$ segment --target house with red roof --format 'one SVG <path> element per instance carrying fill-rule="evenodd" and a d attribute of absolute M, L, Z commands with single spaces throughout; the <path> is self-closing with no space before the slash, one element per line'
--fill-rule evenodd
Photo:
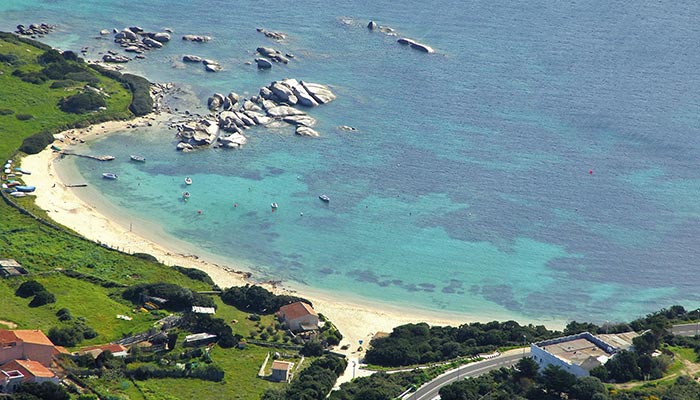
<path fill-rule="evenodd" d="M 55 354 L 65 352 L 65 349 L 56 346 L 39 330 L 6 330 L 0 329 L 0 366 L 10 361 L 19 359 L 37 361 L 45 367 L 50 367 L 52 359 Z"/>
<path fill-rule="evenodd" d="M 277 314 L 281 321 L 293 332 L 301 332 L 317 330 L 319 323 L 319 319 L 318 315 L 311 305 L 304 302 L 298 301 L 281 307 Z"/>
<path fill-rule="evenodd" d="M 7 374 L 18 376 L 17 373 L 22 375 L 21 383 L 27 383 L 31 382 L 40 383 L 48 381 L 58 384 L 59 380 L 55 373 L 47 368 L 39 362 L 31 360 L 25 360 L 17 359 L 9 362 L 3 365 L 0 369 Z"/>

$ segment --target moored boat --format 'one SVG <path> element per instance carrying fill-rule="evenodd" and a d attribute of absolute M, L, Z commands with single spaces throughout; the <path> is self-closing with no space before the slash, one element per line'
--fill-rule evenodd
<path fill-rule="evenodd" d="M 183 192 L 183 198 L 185 199 L 189 199 L 191 195 L 188 191 L 184 191 L 186 192 Z"/>
<path fill-rule="evenodd" d="M 111 180 L 115 180 L 119 177 L 116 174 L 108 172 L 104 173 L 102 175 L 103 178 Z"/>
<path fill-rule="evenodd" d="M 138 162 L 144 162 L 146 161 L 145 157 L 137 155 L 130 155 L 130 159 L 133 161 Z"/>
<path fill-rule="evenodd" d="M 273 210 L 278 208 L 278 204 L 276 202 L 272 202 L 274 203 L 271 203 L 271 207 Z"/>
<path fill-rule="evenodd" d="M 192 183 L 192 179 L 190 177 L 186 177 L 185 180 L 185 184 L 187 185 L 191 185 Z"/>
<path fill-rule="evenodd" d="M 326 203 L 330 202 L 330 197 L 326 196 L 328 195 L 323 194 L 319 196 L 319 199 Z"/>
<path fill-rule="evenodd" d="M 35 186 L 31 186 L 19 185 L 20 186 L 15 186 L 14 189 L 21 192 L 34 192 L 36 188 Z"/>

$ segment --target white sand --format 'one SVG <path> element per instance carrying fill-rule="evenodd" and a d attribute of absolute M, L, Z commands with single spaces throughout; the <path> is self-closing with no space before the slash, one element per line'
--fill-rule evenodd
<path fill-rule="evenodd" d="M 178 265 L 200 269 L 209 274 L 216 284 L 223 288 L 249 283 L 240 266 L 217 263 L 210 258 L 180 253 L 172 247 L 183 248 L 171 238 L 159 235 L 156 228 L 150 230 L 148 235 L 133 231 L 130 226 L 122 226 L 106 216 L 104 206 L 99 211 L 97 202 L 81 199 L 77 193 L 84 188 L 66 188 L 56 170 L 54 163 L 59 154 L 47 149 L 38 154 L 24 157 L 21 161 L 21 167 L 33 173 L 22 177 L 27 184 L 36 186 L 36 205 L 45 210 L 52 219 L 91 240 L 132 252 L 149 253 L 166 265 Z M 352 362 L 362 355 L 356 352 L 360 339 L 366 344 L 376 332 L 391 332 L 393 327 L 410 322 L 427 322 L 432 325 L 457 325 L 470 321 L 485 320 L 458 315 L 447 315 L 443 318 L 433 313 L 404 310 L 383 305 L 379 306 L 341 300 L 311 289 L 307 290 L 302 288 L 296 294 L 311 300 L 316 310 L 325 315 L 338 327 L 345 337 L 341 344 L 351 344 L 347 352 Z M 73 143 L 127 128 L 131 125 L 142 125 L 156 119 L 153 117 L 145 117 L 130 121 L 119 121 L 103 123 L 85 129 L 64 131 L 64 142 Z M 287 292 L 286 288 L 265 286 L 278 293 Z M 66 144 L 56 143 L 61 147 Z"/>

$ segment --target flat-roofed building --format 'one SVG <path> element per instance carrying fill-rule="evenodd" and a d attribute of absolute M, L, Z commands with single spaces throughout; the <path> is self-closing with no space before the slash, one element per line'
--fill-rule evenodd
<path fill-rule="evenodd" d="M 619 347 L 588 332 L 584 332 L 579 334 L 553 339 L 531 344 L 531 351 L 533 359 L 543 368 L 549 365 L 555 365 L 576 376 L 588 376 L 591 370 L 596 367 L 604 364 L 619 351 L 625 348 L 621 339 Z M 631 348 L 627 345 L 626 349 Z M 612 337 L 608 336 L 611 341 Z"/>

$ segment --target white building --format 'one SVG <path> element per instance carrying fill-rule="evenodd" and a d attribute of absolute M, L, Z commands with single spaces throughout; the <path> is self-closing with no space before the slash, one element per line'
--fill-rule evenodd
<path fill-rule="evenodd" d="M 633 332 L 615 335 L 607 335 L 595 336 L 588 332 L 584 332 L 579 334 L 553 339 L 531 344 L 532 357 L 543 369 L 549 365 L 555 365 L 576 376 L 588 376 L 591 370 L 598 366 L 603 365 L 619 351 L 631 349 L 631 340 L 638 335 Z"/>

